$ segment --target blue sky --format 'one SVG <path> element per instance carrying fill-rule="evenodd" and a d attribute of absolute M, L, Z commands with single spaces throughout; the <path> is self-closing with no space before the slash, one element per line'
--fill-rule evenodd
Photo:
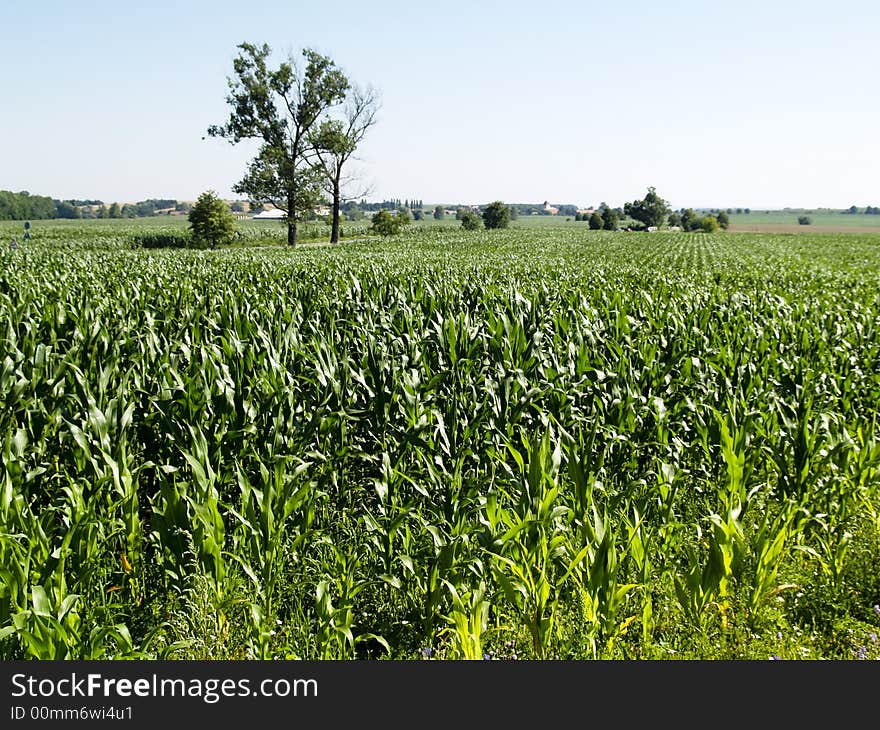
<path fill-rule="evenodd" d="M 375 86 L 383 98 L 379 120 L 360 149 L 359 171 L 373 190 L 369 198 L 420 198 L 426 202 L 479 203 L 493 200 L 617 205 L 642 196 L 651 185 L 675 207 L 751 207 L 880 205 L 880 92 L 880 3 L 862 1 L 658 2 L 448 2 L 432 5 L 409 2 L 263 2 L 255 6 L 229 2 L 74 3 L 51 1 L 12 4 L 4 10 L 0 59 L 7 80 L 0 103 L 0 188 L 56 197 L 132 201 L 161 196 L 189 201 L 208 188 L 228 197 L 255 148 L 204 136 L 208 126 L 227 119 L 226 83 L 239 42 L 269 43 L 279 60 L 308 46 L 332 57 L 356 82 Z"/>

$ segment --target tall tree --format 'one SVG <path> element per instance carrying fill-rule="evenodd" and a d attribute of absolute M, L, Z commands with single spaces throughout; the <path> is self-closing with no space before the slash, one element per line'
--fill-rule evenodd
<path fill-rule="evenodd" d="M 325 180 L 324 189 L 332 198 L 332 212 L 331 243 L 337 243 L 339 239 L 340 215 L 340 203 L 364 197 L 369 190 L 344 190 L 356 180 L 354 176 L 343 177 L 343 170 L 370 128 L 375 124 L 379 107 L 378 93 L 372 88 L 362 89 L 356 86 L 352 86 L 346 99 L 343 118 L 324 121 L 310 137 L 311 147 Z"/>
<path fill-rule="evenodd" d="M 671 211 L 668 203 L 657 194 L 654 187 L 649 187 L 648 192 L 644 199 L 624 204 L 624 214 L 650 227 L 654 226 L 658 227 L 663 225 Z"/>
<path fill-rule="evenodd" d="M 233 111 L 223 126 L 211 125 L 208 135 L 224 138 L 235 144 L 244 139 L 261 140 L 259 152 L 250 164 L 244 178 L 233 187 L 234 192 L 244 194 L 254 201 L 272 204 L 286 214 L 289 245 L 297 244 L 297 224 L 319 201 L 323 181 L 319 171 L 309 164 L 309 135 L 326 111 L 342 102 L 349 88 L 349 81 L 331 59 L 310 49 L 302 50 L 306 68 L 300 69 L 293 58 L 279 64 L 273 71 L 267 65 L 271 50 L 267 43 L 261 46 L 245 43 L 238 45 L 240 52 L 233 62 L 234 76 L 227 79 L 230 91 L 227 101 Z"/>

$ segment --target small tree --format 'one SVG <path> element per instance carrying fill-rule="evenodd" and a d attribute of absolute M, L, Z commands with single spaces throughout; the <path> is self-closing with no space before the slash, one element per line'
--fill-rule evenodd
<path fill-rule="evenodd" d="M 471 210 L 464 209 L 466 210 L 462 210 L 461 217 L 462 226 L 465 230 L 472 231 L 479 229 L 482 224 L 482 220 L 478 214 Z"/>
<path fill-rule="evenodd" d="M 405 226 L 409 224 L 409 217 L 400 213 L 392 215 L 389 211 L 383 209 L 374 214 L 371 219 L 372 223 L 371 230 L 376 233 L 384 237 L 389 237 L 400 233 Z"/>
<path fill-rule="evenodd" d="M 682 218 L 681 214 L 677 212 L 669 213 L 668 220 L 668 225 L 671 227 L 682 227 Z"/>
<path fill-rule="evenodd" d="M 492 229 L 507 228 L 510 218 L 509 207 L 500 201 L 494 201 L 487 206 L 483 212 L 483 220 L 484 226 L 488 229 Z"/>
<path fill-rule="evenodd" d="M 804 215 L 798 217 L 798 223 L 801 225 L 809 225 L 812 223 L 812 219 L 808 216 Z"/>
<path fill-rule="evenodd" d="M 188 217 L 195 245 L 214 247 L 232 242 L 235 231 L 235 219 L 229 207 L 223 200 L 219 199 L 213 191 L 208 191 L 201 194 L 191 210 Z"/>
<path fill-rule="evenodd" d="M 604 221 L 602 216 L 597 212 L 593 212 L 589 218 L 589 228 L 592 230 L 601 230 L 604 226 Z"/>
<path fill-rule="evenodd" d="M 443 206 L 437 205 L 434 209 L 433 214 L 433 218 L 436 220 L 442 220 L 445 214 Z"/>
<path fill-rule="evenodd" d="M 716 217 L 718 223 L 721 229 L 728 230 L 730 222 L 728 214 L 724 211 L 720 211 Z"/>

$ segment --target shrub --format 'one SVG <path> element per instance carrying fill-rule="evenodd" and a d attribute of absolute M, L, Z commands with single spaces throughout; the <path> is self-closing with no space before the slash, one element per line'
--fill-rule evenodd
<path fill-rule="evenodd" d="M 812 219 L 808 216 L 804 215 L 798 217 L 798 223 L 801 225 L 809 225 L 812 223 Z"/>
<path fill-rule="evenodd" d="M 708 233 L 716 232 L 720 227 L 718 219 L 714 216 L 709 215 L 702 218 L 700 225 L 702 231 Z"/>
<path fill-rule="evenodd" d="M 593 212 L 589 218 L 589 228 L 592 230 L 601 230 L 604 226 L 604 222 L 602 216 L 597 212 Z"/>
<path fill-rule="evenodd" d="M 393 215 L 387 210 L 383 209 L 374 214 L 371 219 L 372 223 L 370 230 L 383 236 L 388 237 L 400 233 L 404 226 L 408 225 L 409 221 L 409 217 L 400 213 Z"/>
<path fill-rule="evenodd" d="M 472 210 L 463 210 L 461 215 L 462 227 L 466 230 L 472 231 L 478 229 L 482 226 L 483 222 L 480 216 Z"/>

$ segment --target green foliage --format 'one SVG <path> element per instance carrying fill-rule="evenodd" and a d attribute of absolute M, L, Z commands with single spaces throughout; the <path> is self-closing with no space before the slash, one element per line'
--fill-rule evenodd
<path fill-rule="evenodd" d="M 724 211 L 719 211 L 716 216 L 717 221 L 721 229 L 728 230 L 730 222 L 728 214 Z"/>
<path fill-rule="evenodd" d="M 69 202 L 68 201 L 55 201 L 55 217 L 61 219 L 80 219 L 83 217 L 80 207 L 76 206 Z"/>
<path fill-rule="evenodd" d="M 798 217 L 798 224 L 803 225 L 810 225 L 812 222 L 811 216 L 803 215 Z"/>
<path fill-rule="evenodd" d="M 681 225 L 684 231 L 693 231 L 701 229 L 701 219 L 693 209 L 689 208 L 681 212 Z"/>
<path fill-rule="evenodd" d="M 201 194 L 188 215 L 193 242 L 196 246 L 213 247 L 230 243 L 234 237 L 236 225 L 235 218 L 226 202 L 218 198 L 213 191 L 207 191 Z"/>
<path fill-rule="evenodd" d="M 478 212 L 468 209 L 461 210 L 461 215 L 460 219 L 464 230 L 473 231 L 480 229 L 483 225 L 483 220 Z"/>
<path fill-rule="evenodd" d="M 654 187 L 649 187 L 644 199 L 624 204 L 624 214 L 645 225 L 660 227 L 665 223 L 671 211 L 669 204 L 658 195 Z"/>
<path fill-rule="evenodd" d="M 226 98 L 231 110 L 226 124 L 209 126 L 208 135 L 227 139 L 234 144 L 244 139 L 257 139 L 261 146 L 242 180 L 233 187 L 234 191 L 262 203 L 271 202 L 287 214 L 289 244 L 297 244 L 297 223 L 308 216 L 320 200 L 325 178 L 324 172 L 309 165 L 310 136 L 327 110 L 343 101 L 350 86 L 347 78 L 331 59 L 310 49 L 302 50 L 306 66 L 301 70 L 290 60 L 281 63 L 274 71 L 267 66 L 271 50 L 267 44 L 259 46 L 244 42 L 238 46 L 240 52 L 233 62 L 234 76 L 229 79 L 230 94 Z"/>
<path fill-rule="evenodd" d="M 703 232 L 712 233 L 716 231 L 720 228 L 718 219 L 714 216 L 704 216 L 700 221 L 700 227 Z"/>
<path fill-rule="evenodd" d="M 10 191 L 0 190 L 0 220 L 29 220 L 50 219 L 56 217 L 56 203 L 49 197 L 31 195 L 25 191 L 14 193 Z"/>
<path fill-rule="evenodd" d="M 371 223 L 371 230 L 376 233 L 384 237 L 387 237 L 399 234 L 410 222 L 408 215 L 401 212 L 393 214 L 386 210 L 380 210 L 372 216 Z"/>
<path fill-rule="evenodd" d="M 598 211 L 594 211 L 589 218 L 589 228 L 592 230 L 599 230 L 603 229 L 605 224 L 602 215 Z"/>
<path fill-rule="evenodd" d="M 438 205 L 434 207 L 433 215 L 434 220 L 442 220 L 445 216 L 445 212 L 443 206 Z"/>
<path fill-rule="evenodd" d="M 602 213 L 603 227 L 604 230 L 611 231 L 617 230 L 619 226 L 619 216 L 615 209 L 606 208 Z"/>
<path fill-rule="evenodd" d="M 494 201 L 486 206 L 482 213 L 483 225 L 488 229 L 499 229 L 508 227 L 510 217 L 510 212 L 509 207 L 500 201 Z"/>

